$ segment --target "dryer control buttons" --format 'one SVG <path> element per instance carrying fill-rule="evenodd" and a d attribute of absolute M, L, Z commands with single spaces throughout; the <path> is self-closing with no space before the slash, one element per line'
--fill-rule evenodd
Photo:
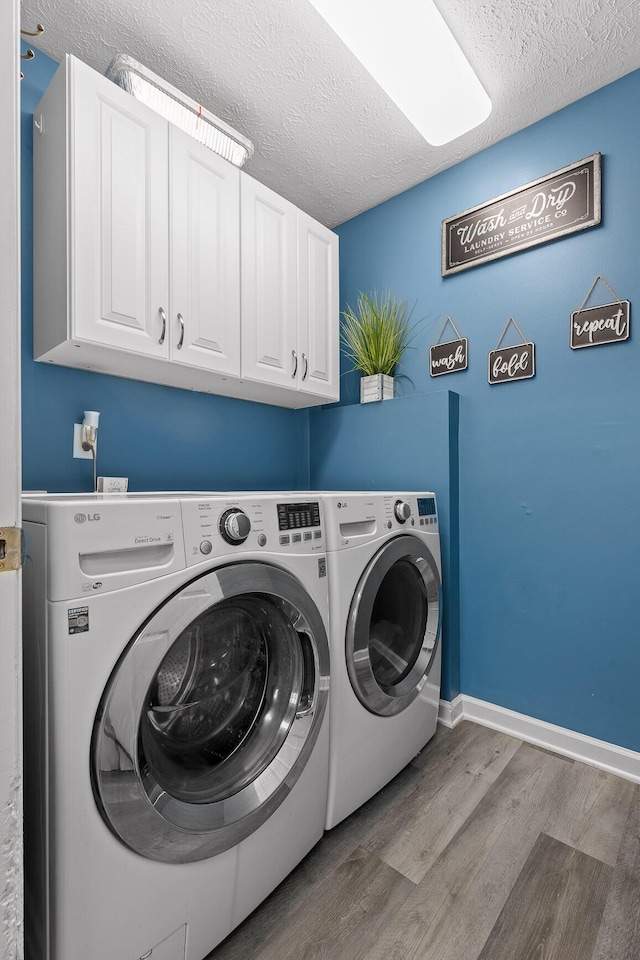
<path fill-rule="evenodd" d="M 251 523 L 248 516 L 244 512 L 238 508 L 232 508 L 224 512 L 220 519 L 219 526 L 221 535 L 226 542 L 235 545 L 243 543 L 247 538 L 251 529 Z"/>
<path fill-rule="evenodd" d="M 399 499 L 394 503 L 394 515 L 399 523 L 403 523 L 407 521 L 411 515 L 411 509 L 408 503 Z"/>
<path fill-rule="evenodd" d="M 260 534 L 257 539 L 258 545 L 261 546 L 265 546 L 267 542 L 267 538 L 265 534 Z"/>
<path fill-rule="evenodd" d="M 212 551 L 212 544 L 210 540 L 205 540 L 201 542 L 199 549 L 203 555 L 209 555 Z"/>

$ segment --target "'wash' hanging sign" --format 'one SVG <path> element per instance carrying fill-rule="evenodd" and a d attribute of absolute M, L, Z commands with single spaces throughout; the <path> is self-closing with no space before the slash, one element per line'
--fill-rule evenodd
<path fill-rule="evenodd" d="M 462 338 L 450 317 L 446 317 L 436 341 L 430 348 L 430 375 L 434 377 L 461 371 L 467 369 L 468 363 L 468 343 L 467 338 Z M 457 339 L 453 341 L 441 343 L 440 340 L 448 323 L 456 333 Z"/>
<path fill-rule="evenodd" d="M 630 302 L 626 300 L 620 300 L 606 281 L 603 276 L 597 276 L 579 309 L 571 313 L 570 345 L 572 349 L 595 346 L 619 342 L 629 339 L 630 335 Z M 584 308 L 599 280 L 604 284 L 615 299 L 615 302 L 593 307 Z"/>
<path fill-rule="evenodd" d="M 489 353 L 488 368 L 488 380 L 490 384 L 496 384 L 531 378 L 535 375 L 535 343 L 527 341 L 514 318 L 509 318 L 503 330 L 496 349 Z M 506 348 L 500 347 L 511 323 L 513 324 L 523 341 L 519 345 Z"/>

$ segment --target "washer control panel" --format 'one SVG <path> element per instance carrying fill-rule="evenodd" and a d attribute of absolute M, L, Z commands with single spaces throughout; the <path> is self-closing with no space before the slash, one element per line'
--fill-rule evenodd
<path fill-rule="evenodd" d="M 310 547 L 312 551 L 320 545 L 323 539 L 320 501 L 305 501 L 277 502 L 277 510 L 280 546 L 298 548 L 302 545 L 306 548 L 303 552 L 307 552 Z"/>
<path fill-rule="evenodd" d="M 320 505 L 319 501 L 310 501 L 308 502 L 294 502 L 278 503 L 277 506 L 279 528 L 281 531 L 320 527 Z"/>
<path fill-rule="evenodd" d="M 309 495 L 247 494 L 231 498 L 222 496 L 183 499 L 181 503 L 187 564 L 191 566 L 223 556 L 242 556 L 248 552 L 263 553 L 302 554 L 325 553 L 322 501 L 310 499 Z"/>
<path fill-rule="evenodd" d="M 230 508 L 223 513 L 219 522 L 219 530 L 221 535 L 226 542 L 230 544 L 242 544 L 247 538 L 251 529 L 251 521 L 245 512 L 239 508 Z"/>

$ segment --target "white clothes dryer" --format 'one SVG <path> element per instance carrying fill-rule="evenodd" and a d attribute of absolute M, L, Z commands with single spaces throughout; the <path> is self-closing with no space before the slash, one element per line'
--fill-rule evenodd
<path fill-rule="evenodd" d="M 200 960 L 285 877 L 323 834 L 328 776 L 328 598 L 322 502 L 315 498 L 243 495 L 116 495 L 28 495 L 22 504 L 28 551 L 24 572 L 24 675 L 26 928 L 28 960 Z"/>
<path fill-rule="evenodd" d="M 441 662 L 441 560 L 435 495 L 431 493 L 389 493 L 351 492 L 324 495 L 329 573 L 331 665 L 332 669 L 329 787 L 326 826 L 332 828 L 366 802 L 406 766 L 435 733 L 439 706 Z"/>

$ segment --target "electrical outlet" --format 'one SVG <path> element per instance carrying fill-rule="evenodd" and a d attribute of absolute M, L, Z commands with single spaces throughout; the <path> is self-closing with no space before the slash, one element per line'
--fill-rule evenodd
<path fill-rule="evenodd" d="M 91 460 L 93 459 L 91 450 L 84 450 L 82 447 L 82 424 L 75 423 L 74 426 L 73 449 L 73 458 L 87 459 Z M 94 449 L 97 455 L 97 437 L 94 444 Z"/>

